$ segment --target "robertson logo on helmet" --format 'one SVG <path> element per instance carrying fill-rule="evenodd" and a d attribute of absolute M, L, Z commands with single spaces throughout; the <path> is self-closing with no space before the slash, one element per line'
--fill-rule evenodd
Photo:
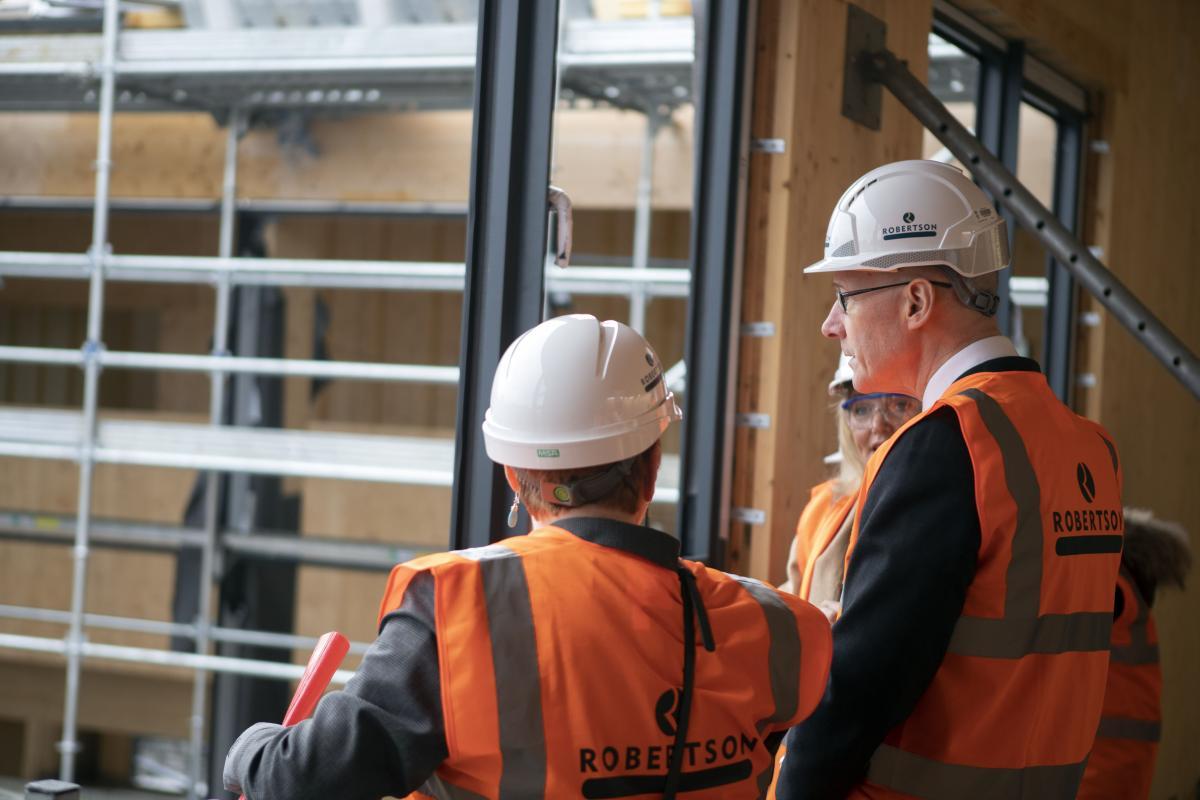
<path fill-rule="evenodd" d="M 937 223 L 915 223 L 915 215 L 911 212 L 906 212 L 903 216 L 904 224 L 881 227 L 882 239 L 887 240 L 928 237 L 933 237 L 937 235 Z"/>
<path fill-rule="evenodd" d="M 656 388 L 661 381 L 662 373 L 661 367 L 656 364 L 654 364 L 649 372 L 642 376 L 641 383 L 645 392 L 649 392 Z"/>
<path fill-rule="evenodd" d="M 605 746 L 580 748 L 580 774 L 597 776 L 584 779 L 580 793 L 586 798 L 616 798 L 663 792 L 674 749 L 674 743 L 644 744 L 613 743 Z M 739 732 L 683 743 L 682 773 L 680 777 L 680 790 L 693 791 L 736 783 L 750 777 L 753 767 L 750 755 L 760 744 L 759 738 Z M 655 703 L 654 716 L 657 727 L 665 737 L 675 737 L 678 721 L 678 705 L 682 691 L 672 688 L 660 695 Z"/>

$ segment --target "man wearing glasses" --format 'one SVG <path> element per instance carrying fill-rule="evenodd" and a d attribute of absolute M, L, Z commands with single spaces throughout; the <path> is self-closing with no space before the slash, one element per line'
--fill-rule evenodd
<path fill-rule="evenodd" d="M 902 394 L 921 399 L 922 410 L 879 447 L 867 465 L 847 552 L 842 614 L 834 630 L 834 658 L 826 693 L 814 714 L 789 734 L 777 786 L 778 798 L 871 797 L 978 798 L 1074 798 L 1099 720 L 1106 678 L 1108 639 L 1122 538 L 1120 466 L 1111 436 L 1099 426 L 1074 414 L 1054 396 L 1035 362 L 1021 357 L 996 326 L 998 274 L 1009 262 L 1005 224 L 979 189 L 956 168 L 935 162 L 909 161 L 881 166 L 854 183 L 835 207 L 825 242 L 825 257 L 805 273 L 832 273 L 835 296 L 821 333 L 838 341 L 852 368 L 854 390 L 867 395 Z"/>

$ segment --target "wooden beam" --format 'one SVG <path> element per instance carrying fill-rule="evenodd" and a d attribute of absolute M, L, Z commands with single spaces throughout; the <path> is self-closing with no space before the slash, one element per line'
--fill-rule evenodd
<path fill-rule="evenodd" d="M 239 146 L 238 195 L 242 198 L 466 203 L 470 162 L 471 113 L 467 110 L 362 115 L 340 119 L 315 119 L 306 127 L 304 142 L 281 143 L 278 130 L 256 129 L 247 134 Z M 114 124 L 112 197 L 219 198 L 226 136 L 208 115 L 197 113 L 118 114 Z M 646 119 L 641 113 L 598 107 L 556 111 L 554 181 L 568 190 L 577 208 L 632 209 L 636 200 Z M 0 186 L 4 195 L 91 196 L 96 127 L 93 113 L 6 113 L 0 136 Z M 656 134 L 653 202 L 656 210 L 691 208 L 693 119 L 689 106 L 677 109 Z"/>
<path fill-rule="evenodd" d="M 820 257 L 825 230 L 835 201 L 855 178 L 881 163 L 921 156 L 921 128 L 895 100 L 885 95 L 882 130 L 873 132 L 841 116 L 842 80 L 847 3 L 837 0 L 763 0 L 760 6 L 752 138 L 785 140 L 784 153 L 754 153 L 751 161 L 742 321 L 774 324 L 773 337 L 742 336 L 737 411 L 769 414 L 769 429 L 740 428 L 737 433 L 734 468 L 734 506 L 765 511 L 764 524 L 733 523 L 729 540 L 734 569 L 776 583 L 783 581 L 787 548 L 811 487 L 827 476 L 821 457 L 832 449 L 835 440 L 826 387 L 836 364 L 838 347 L 822 339 L 818 330 L 832 299 L 828 279 L 802 277 L 802 267 Z M 888 24 L 887 45 L 921 75 L 927 68 L 927 38 L 931 23 L 931 2 L 885 3 L 881 1 L 860 4 Z"/>

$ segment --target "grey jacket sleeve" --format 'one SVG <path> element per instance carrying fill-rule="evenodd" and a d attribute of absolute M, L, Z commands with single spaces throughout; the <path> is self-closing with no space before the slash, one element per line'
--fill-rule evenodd
<path fill-rule="evenodd" d="M 344 690 L 325 695 L 311 719 L 288 728 L 264 722 L 247 729 L 228 752 L 224 769 L 225 788 L 254 800 L 267 798 L 368 800 L 389 795 L 404 796 L 421 785 L 448 755 L 445 739 L 434 618 L 434 578 L 424 573 L 415 576 L 399 609 L 385 618 L 378 636 Z"/>

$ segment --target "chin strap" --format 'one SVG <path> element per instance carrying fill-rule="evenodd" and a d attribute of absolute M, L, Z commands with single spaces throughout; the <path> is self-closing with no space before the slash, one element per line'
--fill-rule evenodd
<path fill-rule="evenodd" d="M 575 507 L 585 505 L 609 494 L 626 479 L 631 471 L 636 456 L 613 464 L 608 469 L 571 483 L 558 483 L 547 481 L 541 482 L 541 496 L 543 501 L 556 506 Z"/>
<path fill-rule="evenodd" d="M 1000 297 L 996 294 L 986 290 L 982 290 L 973 293 L 967 302 L 967 305 L 988 317 L 994 316 L 998 310 L 1000 302 Z"/>
<path fill-rule="evenodd" d="M 981 290 L 973 288 L 967 279 L 950 269 L 945 269 L 956 295 L 963 304 L 987 317 L 992 317 L 998 312 L 1000 301 L 999 295 L 989 290 Z"/>

